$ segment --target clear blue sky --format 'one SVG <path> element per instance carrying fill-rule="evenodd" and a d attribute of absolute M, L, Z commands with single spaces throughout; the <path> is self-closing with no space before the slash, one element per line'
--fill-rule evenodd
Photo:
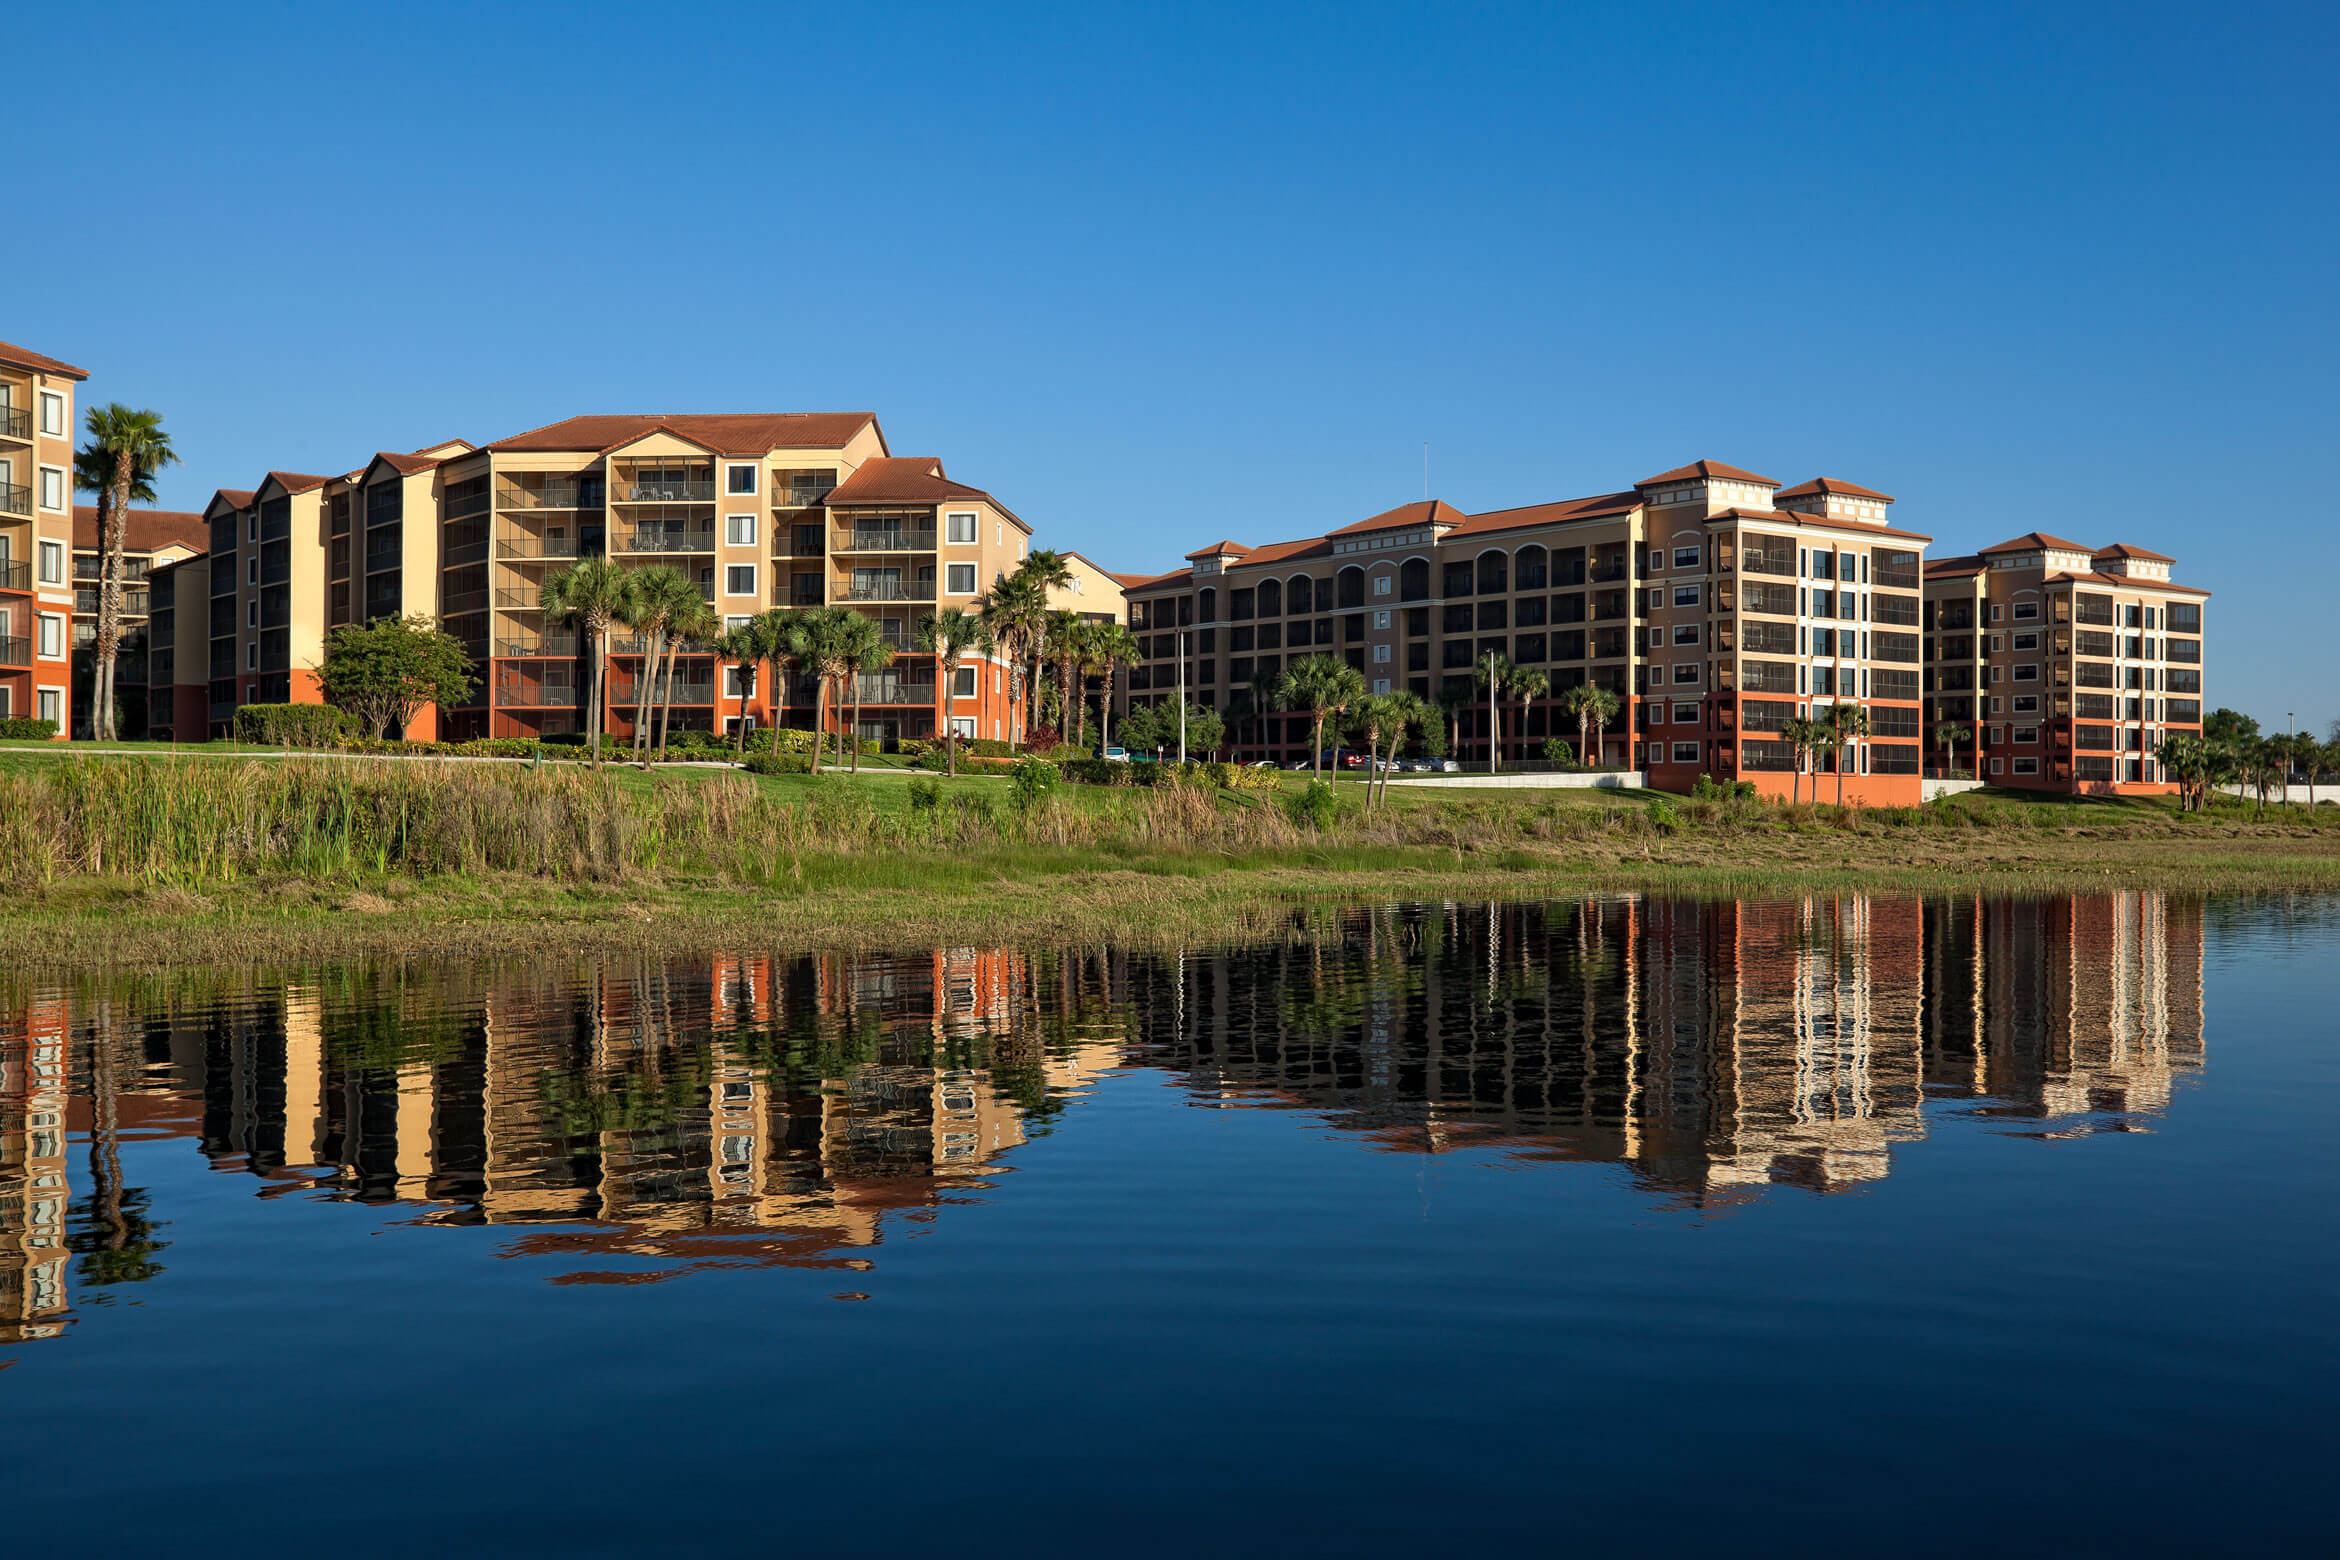
<path fill-rule="evenodd" d="M 2340 718 L 2328 601 L 2340 554 L 2333 532 L 2340 6 L 904 6 L 376 6 L 30 7 L 12 23 L 19 191 L 0 335 L 92 368 L 88 394 L 162 409 L 186 458 L 162 497 L 187 508 L 270 467 L 328 472 L 453 436 L 482 441 L 582 411 L 876 409 L 897 453 L 931 454 L 1109 568 L 1158 569 L 1201 541 L 1309 535 L 1421 495 L 1424 441 L 1438 495 L 1473 510 L 1601 491 L 1703 455 L 1793 481 L 1824 473 L 1884 488 L 1946 554 L 2032 529 L 2177 553 L 2183 578 L 2215 590 L 2210 695 L 2270 722 Z"/>

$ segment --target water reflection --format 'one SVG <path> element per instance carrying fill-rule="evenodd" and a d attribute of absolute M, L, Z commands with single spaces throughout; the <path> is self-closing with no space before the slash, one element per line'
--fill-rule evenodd
<path fill-rule="evenodd" d="M 1494 1147 L 1526 1161 L 1619 1163 L 1661 1203 L 1699 1208 L 1747 1201 L 1778 1185 L 1831 1192 L 1878 1180 L 1936 1110 L 1970 1111 L 2040 1135 L 2139 1127 L 2170 1106 L 2173 1079 L 2203 1063 L 2202 906 L 2197 900 L 2124 893 L 2028 901 L 1849 898 L 1737 903 L 1598 897 L 1536 905 L 1404 906 L 1304 920 L 1280 941 L 1161 956 L 1096 949 L 949 949 L 908 956 L 753 956 L 512 966 L 367 966 L 262 978 L 116 982 L 13 994 L 0 1011 L 0 1342 L 56 1336 L 73 1311 L 167 1269 L 174 1233 L 143 1187 L 125 1183 L 125 1146 L 179 1141 L 260 1191 L 402 1206 L 416 1223 L 512 1226 L 505 1255 L 541 1259 L 552 1283 L 659 1283 L 701 1268 L 780 1264 L 867 1269 L 874 1249 L 983 1197 L 1009 1151 L 1044 1133 L 1109 1071 L 1150 1068 L 1202 1107 L 1304 1109 L 1360 1148 L 1405 1154 Z"/>

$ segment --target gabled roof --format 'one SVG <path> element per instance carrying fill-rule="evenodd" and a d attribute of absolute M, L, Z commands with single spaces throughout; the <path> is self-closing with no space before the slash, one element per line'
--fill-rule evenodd
<path fill-rule="evenodd" d="M 1107 576 L 1126 591 L 1151 584 L 1164 576 L 1107 572 Z"/>
<path fill-rule="evenodd" d="M 1459 526 L 1469 518 L 1465 513 L 1441 500 L 1424 500 L 1405 504 L 1326 534 L 1334 537 L 1349 536 L 1393 529 L 1411 529 L 1427 526 Z"/>
<path fill-rule="evenodd" d="M 1969 576 L 1982 573 L 1987 569 L 1987 563 L 1978 555 L 1962 555 L 1927 561 L 1924 567 L 1925 578 L 1947 578 Z"/>
<path fill-rule="evenodd" d="M 2208 598 L 2212 593 L 2208 590 L 2160 580 L 2141 581 L 2131 577 L 2109 576 L 2093 572 L 2059 571 L 2044 576 L 2044 582 L 2100 585 L 2122 590 L 2176 593 Z"/>
<path fill-rule="evenodd" d="M 207 519 L 200 513 L 133 508 L 124 513 L 123 545 L 126 552 L 145 553 L 173 545 L 183 545 L 199 551 L 207 549 L 209 536 Z M 76 550 L 95 551 L 100 547 L 98 508 L 79 504 L 73 509 L 73 545 Z"/>
<path fill-rule="evenodd" d="M 1777 481 L 1728 464 L 1703 459 L 1643 480 L 1635 485 L 1639 488 L 1668 483 L 1709 478 L 1778 486 Z"/>
<path fill-rule="evenodd" d="M 2085 545 L 2035 531 L 1980 549 L 1980 555 L 1987 557 L 1996 553 L 2056 550 L 2093 555 L 2093 550 Z"/>
<path fill-rule="evenodd" d="M 1720 511 L 1713 519 L 1726 518 L 1844 532 L 1857 535 L 1890 537 L 1925 542 L 1934 540 L 1929 534 L 1797 511 L 1761 510 L 1732 507 Z"/>
<path fill-rule="evenodd" d="M 87 371 L 53 358 L 0 340 L 0 364 L 82 381 L 89 377 Z"/>
<path fill-rule="evenodd" d="M 1799 485 L 1781 490 L 1775 495 L 1775 499 L 1829 495 L 1870 499 L 1890 503 L 1895 500 L 1889 495 L 1836 479 L 1814 478 Z"/>
<path fill-rule="evenodd" d="M 331 476 L 282 472 L 271 470 L 264 475 L 263 489 L 271 480 L 282 487 L 288 495 L 309 492 L 338 479 Z"/>
<path fill-rule="evenodd" d="M 1230 540 L 1221 540 L 1184 555 L 1191 560 L 1226 555 L 1243 556 L 1248 554 L 1251 549 Z"/>
<path fill-rule="evenodd" d="M 753 456 L 784 448 L 839 449 L 876 422 L 873 412 L 842 413 L 648 414 L 590 414 L 573 417 L 494 442 L 485 447 L 492 452 L 568 452 L 601 453 L 662 428 L 726 456 Z"/>
<path fill-rule="evenodd" d="M 2095 551 L 2093 556 L 2098 558 L 2109 557 L 2129 558 L 2173 564 L 2176 560 L 2168 555 L 2127 544 L 2117 543 Z"/>
<path fill-rule="evenodd" d="M 412 475 L 435 468 L 444 463 L 443 458 L 420 454 L 404 454 L 388 452 L 377 452 L 367 469 L 374 463 L 386 464 L 403 475 Z"/>
<path fill-rule="evenodd" d="M 1629 513 L 1643 503 L 1638 493 L 1629 491 L 1513 508 L 1468 516 L 1453 534 L 1470 535 L 1540 525 L 1611 517 Z"/>
<path fill-rule="evenodd" d="M 250 506 L 255 496 L 253 492 L 245 490 L 216 489 L 213 499 L 207 507 L 206 513 L 223 505 L 231 509 L 243 509 Z"/>
<path fill-rule="evenodd" d="M 825 502 L 832 506 L 897 503 L 918 504 L 981 500 L 1004 510 L 989 493 L 948 478 L 938 457 L 882 457 L 870 458 L 827 495 Z"/>

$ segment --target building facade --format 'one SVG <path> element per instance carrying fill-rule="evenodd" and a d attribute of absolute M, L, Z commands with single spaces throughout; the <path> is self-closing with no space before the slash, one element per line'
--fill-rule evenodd
<path fill-rule="evenodd" d="M 76 387 L 88 378 L 85 371 L 39 353 L 0 341 L 0 718 L 27 717 L 53 721 L 59 738 L 69 736 L 74 725 L 72 649 L 73 584 L 70 572 L 74 537 L 72 494 Z"/>
<path fill-rule="evenodd" d="M 1938 560 L 1926 570 L 1926 722 L 1958 726 L 1968 733 L 1956 762 L 1994 785 L 2077 794 L 2154 794 L 2177 789 L 2160 772 L 2155 753 L 2164 737 L 2201 731 L 2204 608 L 2209 592 L 2174 582 L 2170 556 L 2121 543 L 2099 549 L 2033 531 L 1968 556 Z"/>
<path fill-rule="evenodd" d="M 1914 804 L 1922 792 L 1920 645 L 1925 535 L 1887 524 L 1891 496 L 1829 478 L 1791 486 L 1720 462 L 1697 461 L 1608 494 L 1472 515 L 1436 499 L 1409 504 L 1320 536 L 1256 547 L 1223 540 L 1189 555 L 1187 569 L 1124 582 L 1130 623 L 1147 656 L 1128 679 L 1127 704 L 1164 703 L 1183 685 L 1190 700 L 1231 714 L 1228 745 L 1238 758 L 1304 759 L 1313 722 L 1268 710 L 1268 688 L 1293 661 L 1315 653 L 1345 658 L 1377 693 L 1407 690 L 1450 707 L 1460 758 L 1485 764 L 1497 739 L 1506 760 L 1532 759 L 1553 736 L 1578 744 L 1580 724 L 1561 707 L 1570 689 L 1589 682 L 1614 694 L 1620 711 L 1597 740 L 1599 764 L 1648 770 L 1654 785 L 1687 792 L 1701 773 L 1784 796 L 1799 783 L 1783 723 L 1845 703 L 1865 709 L 1871 730 L 1819 764 L 1849 803 Z M 1474 676 L 1492 657 L 1548 675 L 1547 697 L 1490 704 Z"/>
<path fill-rule="evenodd" d="M 147 736 L 150 728 L 150 576 L 155 568 L 175 563 L 206 550 L 209 529 L 203 514 L 131 508 L 124 518 L 121 625 L 114 676 L 119 735 L 133 741 Z M 90 696 L 95 684 L 95 651 L 102 559 L 98 509 L 79 505 L 74 510 L 73 580 L 74 590 L 72 706 L 75 736 L 92 736 L 95 718 Z M 165 681 L 157 703 L 169 704 L 171 684 Z"/>

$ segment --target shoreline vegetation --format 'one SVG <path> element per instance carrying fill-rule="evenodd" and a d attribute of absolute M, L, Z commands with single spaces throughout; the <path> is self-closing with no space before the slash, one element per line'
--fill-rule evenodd
<path fill-rule="evenodd" d="M 1905 809 L 1692 800 L 1657 792 L 1410 789 L 1369 810 L 1358 782 L 1231 789 L 1196 781 L 1143 787 L 1069 785 L 1045 762 L 1006 776 L 943 778 L 874 767 L 857 776 L 753 775 L 729 769 L 616 770 L 289 757 L 271 761 L 47 758 L 0 752 L 0 852 L 11 886 L 0 907 L 0 950 L 18 970 L 304 962 L 321 958 L 612 950 L 687 952 L 783 943 L 811 950 L 1030 940 L 1170 946 L 1270 934 L 1313 910 L 1378 899 L 1515 899 L 1630 890 L 1688 894 L 2011 893 L 2138 888 L 2288 892 L 2340 889 L 2340 809 L 2222 803 L 2196 814 L 2159 801 L 2045 801 L 1981 792 Z"/>

